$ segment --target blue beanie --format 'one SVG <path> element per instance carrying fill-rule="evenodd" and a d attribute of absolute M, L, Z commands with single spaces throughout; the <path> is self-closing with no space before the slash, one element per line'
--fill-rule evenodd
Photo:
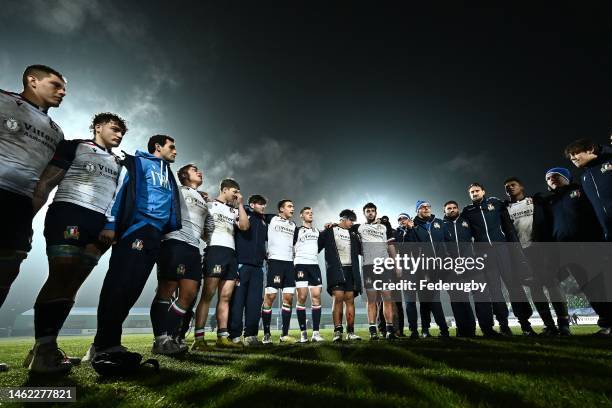
<path fill-rule="evenodd" d="M 416 212 L 418 213 L 419 208 L 423 205 L 425 204 L 430 205 L 428 201 L 420 200 L 419 199 L 416 203 Z"/>
<path fill-rule="evenodd" d="M 568 183 L 572 181 L 572 177 L 571 173 L 567 168 L 559 167 L 555 167 L 550 169 L 546 172 L 545 177 L 546 177 L 550 174 L 557 174 L 565 178 L 568 182 Z"/>
<path fill-rule="evenodd" d="M 405 218 L 411 219 L 411 217 L 406 213 L 400 213 L 397 218 L 398 218 L 398 220 L 401 218 L 407 217 Z"/>

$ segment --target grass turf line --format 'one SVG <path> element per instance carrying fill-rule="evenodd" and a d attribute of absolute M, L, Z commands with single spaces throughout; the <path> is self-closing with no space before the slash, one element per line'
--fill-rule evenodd
<path fill-rule="evenodd" d="M 137 377 L 118 379 L 101 379 L 89 365 L 83 364 L 65 378 L 30 377 L 21 364 L 32 343 L 32 339 L 0 339 L 0 361 L 9 363 L 12 370 L 0 374 L 0 387 L 31 386 L 77 386 L 77 406 L 119 406 L 232 407 L 236 406 L 257 407 L 327 406 L 331 403 L 356 407 L 391 404 L 395 406 L 489 406 L 493 407 L 516 406 L 550 407 L 555 406 L 612 406 L 612 340 L 589 337 L 596 327 L 582 326 L 574 330 L 575 336 L 568 338 L 515 338 L 497 340 L 477 339 L 430 339 L 370 342 L 366 340 L 367 330 L 358 331 L 365 341 L 351 343 L 278 345 L 278 334 L 274 335 L 275 345 L 241 350 L 217 350 L 207 353 L 191 353 L 180 359 L 156 356 L 162 365 L 159 375 L 145 368 Z M 92 337 L 62 337 L 59 344 L 69 355 L 82 356 L 89 346 Z M 152 337 L 148 335 L 125 335 L 124 345 L 149 357 Z M 333 336 L 330 329 L 321 332 L 328 341 Z"/>

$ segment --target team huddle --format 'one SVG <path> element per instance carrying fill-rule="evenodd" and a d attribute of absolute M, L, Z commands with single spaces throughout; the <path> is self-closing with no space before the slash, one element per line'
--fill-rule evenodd
<path fill-rule="evenodd" d="M 529 321 L 533 312 L 525 288 L 526 284 L 545 327 L 540 335 L 570 335 L 568 306 L 557 274 L 537 273 L 545 268 L 534 242 L 612 242 L 612 149 L 581 139 L 566 147 L 566 156 L 583 171 L 580 184 L 573 181 L 569 169 L 555 166 L 544 174 L 548 194 L 526 195 L 522 181 L 513 177 L 503 182 L 509 200 L 488 197 L 482 184 L 472 183 L 467 190 L 472 203 L 461 210 L 455 200 L 443 204 L 444 218 L 436 218 L 428 201 L 418 200 L 414 218 L 403 212 L 397 218 L 400 227 L 393 229 L 386 217 L 379 217 L 376 204 L 368 203 L 362 208 L 366 223 L 356 224 L 357 216 L 351 209 L 340 211 L 337 222 L 327 222 L 321 231 L 313 226 L 313 207 L 299 209 L 300 226 L 293 221 L 295 209 L 292 200 L 281 199 L 269 215 L 267 198 L 257 194 L 243 199 L 237 180 L 224 178 L 214 199 L 199 190 L 204 176 L 196 164 L 187 164 L 172 173 L 178 146 L 173 136 L 152 135 L 145 150 L 119 156 L 113 153 L 128 131 L 125 120 L 115 113 L 96 113 L 90 127 L 92 139 L 65 140 L 61 129 L 47 114 L 49 107 L 59 107 L 66 93 L 66 79 L 48 66 L 32 65 L 23 72 L 23 93 L 0 91 L 0 196 L 9 215 L 0 242 L 0 307 L 5 300 L 31 247 L 33 217 L 47 203 L 50 193 L 57 187 L 43 224 L 50 273 L 34 303 L 35 344 L 23 363 L 32 373 L 67 373 L 82 360 L 64 355 L 56 341 L 78 291 L 105 252 L 112 249 L 98 304 L 96 336 L 84 359 L 102 370 L 138 365 L 142 357 L 121 345 L 122 326 L 156 264 L 158 286 L 149 311 L 154 334 L 152 353 L 170 355 L 207 351 L 213 347 L 206 339 L 206 327 L 216 327 L 215 347 L 230 348 L 271 344 L 272 310 L 277 297 L 281 306 L 281 343 L 320 342 L 322 275 L 317 256 L 324 250 L 326 291 L 333 299 L 334 342 L 362 340 L 355 332 L 355 298 L 365 291 L 370 340 L 403 338 L 404 306 L 411 338 L 428 337 L 432 314 L 443 338 L 450 335 L 438 290 L 423 289 L 408 293 L 399 301 L 373 285 L 374 280 L 392 281 L 397 270 L 377 275 L 373 268 L 377 258 L 395 258 L 404 242 L 417 246 L 424 255 L 474 256 L 476 242 L 486 246 L 489 266 L 480 278 L 487 283 L 487 290 L 448 293 L 459 337 L 475 337 L 477 324 L 485 337 L 510 336 L 509 311 L 503 291 L 505 287 L 524 336 L 537 336 Z M 580 269 L 569 270 L 599 317 L 599 336 L 612 338 L 612 303 L 601 300 L 601 287 Z M 527 284 L 513 271 L 507 242 L 517 243 L 534 273 Z M 300 335 L 297 339 L 289 334 L 294 298 Z M 189 346 L 184 338 L 195 320 L 195 341 Z M 312 333 L 308 337 L 307 303 L 310 296 Z M 215 317 L 209 317 L 210 305 L 216 294 Z M 445 276 L 448 281 L 461 281 L 465 276 Z M 558 320 L 553 320 L 551 304 Z M 261 321 L 263 337 L 258 336 Z"/>

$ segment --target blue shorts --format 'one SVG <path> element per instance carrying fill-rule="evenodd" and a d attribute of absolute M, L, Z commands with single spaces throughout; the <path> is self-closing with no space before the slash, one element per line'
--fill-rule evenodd
<path fill-rule="evenodd" d="M 296 287 L 295 278 L 294 266 L 292 261 L 268 260 L 266 287 L 279 289 L 290 288 Z"/>
<path fill-rule="evenodd" d="M 162 280 L 177 281 L 181 279 L 191 279 L 199 282 L 202 278 L 202 269 L 199 248 L 182 241 L 171 239 L 162 241 L 159 256 L 157 263 L 157 274 L 158 280 Z"/>
<path fill-rule="evenodd" d="M 238 279 L 238 264 L 235 250 L 231 248 L 222 246 L 212 246 L 207 248 L 204 266 L 204 276 L 207 278 L 219 278 L 222 280 L 234 280 Z"/>
<path fill-rule="evenodd" d="M 321 271 L 318 264 L 298 264 L 294 266 L 296 287 L 301 288 L 305 287 L 309 287 L 321 286 L 322 282 Z"/>

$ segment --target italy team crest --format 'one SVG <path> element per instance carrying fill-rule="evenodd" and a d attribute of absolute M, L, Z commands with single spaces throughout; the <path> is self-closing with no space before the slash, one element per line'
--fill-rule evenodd
<path fill-rule="evenodd" d="M 186 266 L 183 264 L 179 264 L 177 267 L 177 275 L 185 275 L 186 270 Z"/>
<path fill-rule="evenodd" d="M 604 173 L 608 171 L 612 171 L 612 164 L 611 162 L 607 162 L 602 165 L 601 170 L 600 168 L 601 173 Z"/>
<path fill-rule="evenodd" d="M 468 221 L 463 221 L 462 224 L 463 227 L 468 228 L 469 226 L 467 222 Z"/>
<path fill-rule="evenodd" d="M 80 235 L 79 231 L 78 226 L 67 226 L 65 231 L 64 232 L 64 239 L 71 239 L 78 240 Z"/>
<path fill-rule="evenodd" d="M 303 271 L 299 271 L 297 274 L 297 277 L 300 279 L 304 278 L 304 273 Z"/>
<path fill-rule="evenodd" d="M 281 282 L 281 277 L 277 275 L 275 276 L 274 277 L 273 282 L 276 284 L 280 284 Z"/>
<path fill-rule="evenodd" d="M 131 246 L 131 248 L 135 250 L 140 251 L 142 250 L 144 246 L 144 242 L 143 241 L 139 239 L 135 239 Z"/>
<path fill-rule="evenodd" d="M 579 198 L 581 196 L 580 191 L 581 190 L 574 190 L 570 192 L 570 198 L 574 199 L 575 198 Z"/>
<path fill-rule="evenodd" d="M 3 127 L 8 131 L 12 133 L 14 133 L 20 130 L 20 125 L 18 121 L 16 119 L 12 118 L 7 118 L 3 123 Z"/>
<path fill-rule="evenodd" d="M 441 228 L 439 223 L 437 222 L 436 221 L 433 225 L 433 227 L 438 229 Z"/>
<path fill-rule="evenodd" d="M 493 211 L 495 210 L 495 206 L 491 203 L 489 203 L 487 207 L 487 208 L 489 211 Z"/>

